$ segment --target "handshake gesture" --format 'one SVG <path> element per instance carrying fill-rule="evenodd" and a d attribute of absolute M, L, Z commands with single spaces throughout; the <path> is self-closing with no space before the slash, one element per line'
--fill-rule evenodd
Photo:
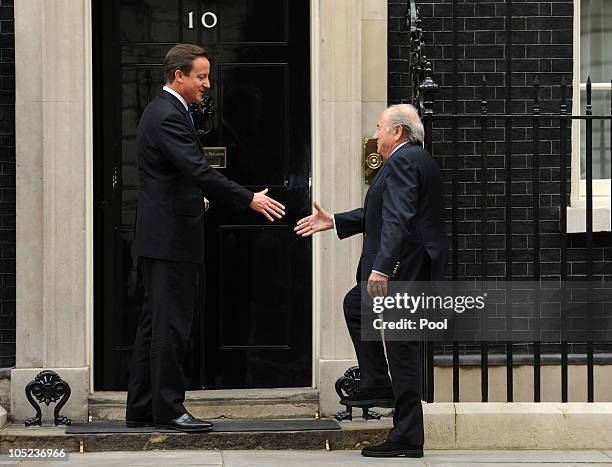
<path fill-rule="evenodd" d="M 334 227 L 333 218 L 331 214 L 323 209 L 317 202 L 313 202 L 315 213 L 299 220 L 294 230 L 296 234 L 305 237 L 309 237 L 315 233 L 332 229 Z M 280 219 L 285 215 L 285 206 L 271 197 L 267 196 L 268 188 L 255 193 L 250 205 L 251 209 L 264 215 L 269 221 L 274 222 L 273 216 Z"/>
<path fill-rule="evenodd" d="M 315 201 L 313 205 L 316 212 L 299 220 L 294 229 L 295 233 L 302 237 L 309 237 L 318 232 L 326 231 L 334 228 L 333 215 L 326 211 Z M 255 194 L 251 203 L 251 208 L 256 211 L 264 215 L 269 221 L 274 222 L 272 215 L 279 219 L 285 214 L 285 208 L 282 204 L 266 195 L 268 190 L 267 188 Z M 381 274 L 373 271 L 369 278 L 367 288 L 368 293 L 371 297 L 380 296 L 385 296 L 387 292 L 387 276 Z"/>
<path fill-rule="evenodd" d="M 250 206 L 251 209 L 264 215 L 269 221 L 274 222 L 273 216 L 280 219 L 285 215 L 285 206 L 279 202 L 272 198 L 267 196 L 268 188 L 265 188 L 264 190 L 254 193 Z"/>
<path fill-rule="evenodd" d="M 315 201 L 313 205 L 315 209 L 315 213 L 309 216 L 303 218 L 298 221 L 296 226 L 294 229 L 297 235 L 304 237 L 309 237 L 315 233 L 332 229 L 334 226 L 332 215 L 326 211 Z"/>
<path fill-rule="evenodd" d="M 308 237 L 318 232 L 329 230 L 335 227 L 332 215 L 326 211 L 316 202 L 313 202 L 315 213 L 309 216 L 305 217 L 298 221 L 294 230 L 296 234 L 304 237 Z M 385 275 L 372 271 L 368 279 L 367 290 L 370 297 L 383 296 L 387 295 L 387 283 L 388 279 Z"/>
<path fill-rule="evenodd" d="M 315 201 L 313 205 L 316 212 L 299 220 L 294 230 L 298 236 L 309 237 L 315 233 L 332 229 L 334 226 L 332 214 L 326 211 Z M 274 222 L 273 216 L 279 219 L 285 215 L 285 206 L 272 198 L 267 196 L 268 188 L 256 193 L 255 192 L 250 208 L 264 215 L 269 221 Z"/>

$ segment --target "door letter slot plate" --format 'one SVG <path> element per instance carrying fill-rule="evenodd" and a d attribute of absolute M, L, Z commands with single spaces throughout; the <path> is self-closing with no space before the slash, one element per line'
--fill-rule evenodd
<path fill-rule="evenodd" d="M 209 163 L 213 168 L 219 169 L 223 169 L 227 167 L 226 162 L 226 154 L 227 152 L 226 147 L 202 147 L 205 156 Z"/>

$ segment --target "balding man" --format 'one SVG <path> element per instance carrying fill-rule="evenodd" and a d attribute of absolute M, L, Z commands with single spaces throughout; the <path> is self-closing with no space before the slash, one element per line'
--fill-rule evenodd
<path fill-rule="evenodd" d="M 340 240 L 363 232 L 363 247 L 357 275 L 357 285 L 348 292 L 344 301 L 345 318 L 356 352 L 361 374 L 361 387 L 357 402 L 368 403 L 395 398 L 394 426 L 383 444 L 365 447 L 361 454 L 368 457 L 422 457 L 424 438 L 421 387 L 420 342 L 386 341 L 387 358 L 381 341 L 366 341 L 362 339 L 362 287 L 366 287 L 369 297 L 386 295 L 388 281 L 422 281 L 443 280 L 448 256 L 448 242 L 444 229 L 443 179 L 437 163 L 423 147 L 424 129 L 416 109 L 409 104 L 390 106 L 380 115 L 374 136 L 377 140 L 377 151 L 386 161 L 367 192 L 364 207 L 347 212 L 332 215 L 314 203 L 315 213 L 300 220 L 295 228 L 297 234 L 306 237 L 318 232 L 335 228 Z"/>

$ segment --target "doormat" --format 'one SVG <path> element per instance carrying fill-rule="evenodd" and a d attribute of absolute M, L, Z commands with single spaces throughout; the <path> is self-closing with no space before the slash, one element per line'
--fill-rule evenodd
<path fill-rule="evenodd" d="M 220 419 L 212 419 L 213 427 L 213 432 L 255 432 L 278 431 L 301 431 L 324 430 L 336 430 L 341 428 L 337 421 L 329 419 Z M 76 423 L 66 427 L 65 434 L 98 434 L 121 433 L 182 433 L 176 430 L 166 428 L 154 427 L 144 427 L 128 428 L 123 421 L 115 421 L 111 422 L 102 422 Z"/>

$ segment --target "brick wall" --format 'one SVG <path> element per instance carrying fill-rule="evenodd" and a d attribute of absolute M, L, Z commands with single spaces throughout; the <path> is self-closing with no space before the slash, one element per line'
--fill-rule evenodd
<path fill-rule="evenodd" d="M 417 0 L 423 21 L 425 52 L 433 67 L 433 78 L 440 86 L 434 108 L 435 113 L 479 113 L 481 108 L 481 79 L 486 76 L 489 113 L 531 113 L 533 108 L 533 84 L 536 74 L 541 84 L 539 93 L 541 112 L 559 112 L 561 76 L 571 86 L 572 80 L 573 1 L 514 0 L 512 7 L 512 75 L 511 104 L 506 97 L 506 1 L 458 0 L 457 74 L 453 74 L 453 21 L 452 0 Z M 480 254 L 481 215 L 480 120 L 460 122 L 458 145 L 453 145 L 451 122 L 434 122 L 433 153 L 444 171 L 447 208 L 447 233 L 452 234 L 451 179 L 455 147 L 458 154 L 458 268 L 458 278 L 479 278 L 481 273 Z M 515 119 L 512 126 L 512 241 L 512 279 L 530 279 L 533 274 L 533 152 L 531 119 Z M 539 213 L 540 217 L 541 271 L 543 277 L 552 278 L 560 276 L 559 192 L 559 122 L 543 120 L 540 132 Z M 488 272 L 490 278 L 506 278 L 506 194 L 505 130 L 503 121 L 489 122 L 487 153 Z M 389 104 L 407 101 L 409 91 L 405 60 L 409 55 L 409 37 L 405 24 L 406 0 L 389 0 Z M 594 271 L 596 279 L 610 281 L 612 272 L 611 233 L 595 233 L 594 238 Z M 585 234 L 569 234 L 568 239 L 568 273 L 571 278 L 586 278 Z M 453 83 L 457 83 L 457 102 L 453 100 Z M 451 261 L 449 261 L 448 278 L 452 277 Z M 567 89 L 571 99 L 571 87 Z"/>
<path fill-rule="evenodd" d="M 0 367 L 10 367 L 15 365 L 15 76 L 14 53 L 14 19 L 13 0 L 0 0 Z"/>
<path fill-rule="evenodd" d="M 426 45 L 425 51 L 433 66 L 434 78 L 440 85 L 434 108 L 436 114 L 452 113 L 455 105 L 452 99 L 452 82 L 458 82 L 458 100 L 455 107 L 458 112 L 479 113 L 481 106 L 481 79 L 484 74 L 488 84 L 488 113 L 510 111 L 517 113 L 531 113 L 533 105 L 533 84 L 536 74 L 541 82 L 539 95 L 541 112 L 558 112 L 560 104 L 560 81 L 563 74 L 570 85 L 572 74 L 572 36 L 573 4 L 572 0 L 550 2 L 513 0 L 512 105 L 507 105 L 505 84 L 506 66 L 505 1 L 459 1 L 458 40 L 458 75 L 453 75 L 452 24 L 452 0 L 422 0 L 417 3 L 421 9 Z M 480 219 L 480 137 L 479 122 L 464 120 L 460 125 L 457 149 L 459 156 L 459 234 L 460 260 L 459 277 L 478 277 L 480 273 L 479 253 Z M 514 253 L 512 275 L 516 278 L 529 278 L 533 272 L 533 256 L 532 149 L 531 120 L 514 119 L 512 130 L 512 226 Z M 559 135 L 558 122 L 543 120 L 539 145 L 540 157 L 540 219 L 542 255 L 542 276 L 558 277 L 560 269 L 559 218 Z M 489 268 L 491 278 L 505 277 L 505 209 L 506 203 L 505 130 L 503 121 L 498 121 L 495 128 L 489 128 L 487 149 L 490 233 L 489 240 Z M 404 19 L 406 1 L 391 0 L 389 6 L 389 102 L 394 103 L 404 101 L 410 92 L 403 79 L 408 75 L 402 72 L 408 48 Z M 450 122 L 436 122 L 434 128 L 434 152 L 445 172 L 448 207 L 448 233 L 452 232 L 450 204 L 450 183 L 454 146 L 451 141 Z M 610 246 L 612 239 L 609 233 L 595 233 L 594 238 L 595 276 L 609 278 L 612 271 Z M 568 238 L 568 263 L 570 277 L 585 277 L 585 234 L 570 234 Z"/>

